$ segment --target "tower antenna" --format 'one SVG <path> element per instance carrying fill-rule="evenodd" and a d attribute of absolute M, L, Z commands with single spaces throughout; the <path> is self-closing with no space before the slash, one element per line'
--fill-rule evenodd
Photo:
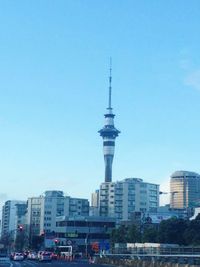
<path fill-rule="evenodd" d="M 112 59 L 110 56 L 110 69 L 109 84 L 109 98 L 108 109 L 112 110 L 110 109 L 112 109 L 111 105 L 111 101 L 112 89 Z"/>

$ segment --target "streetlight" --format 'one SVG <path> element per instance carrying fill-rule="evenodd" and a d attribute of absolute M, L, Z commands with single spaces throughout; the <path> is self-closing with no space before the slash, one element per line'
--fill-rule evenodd
<path fill-rule="evenodd" d="M 161 191 L 160 190 L 159 195 L 168 194 L 172 195 L 170 197 L 170 208 L 174 208 L 174 195 L 178 193 L 179 193 L 179 191 L 167 192 Z"/>
<path fill-rule="evenodd" d="M 88 254 L 88 241 L 90 233 L 90 228 L 89 223 L 87 219 L 85 219 L 86 224 L 87 228 L 86 237 L 85 242 L 86 248 L 85 252 L 86 254 L 86 258 Z"/>

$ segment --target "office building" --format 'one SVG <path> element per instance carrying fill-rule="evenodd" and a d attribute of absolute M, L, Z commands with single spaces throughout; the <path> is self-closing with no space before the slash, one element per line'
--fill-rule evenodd
<path fill-rule="evenodd" d="M 174 209 L 182 209 L 191 208 L 196 206 L 200 206 L 200 175 L 194 172 L 186 171 L 176 171 L 171 175 L 170 184 L 170 207 Z"/>

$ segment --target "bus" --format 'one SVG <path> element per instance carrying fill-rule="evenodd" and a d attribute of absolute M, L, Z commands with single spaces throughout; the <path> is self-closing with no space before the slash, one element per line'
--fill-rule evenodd
<path fill-rule="evenodd" d="M 61 257 L 71 257 L 73 253 L 72 248 L 73 247 L 69 245 L 67 246 L 57 246 L 55 250 L 55 253 Z"/>

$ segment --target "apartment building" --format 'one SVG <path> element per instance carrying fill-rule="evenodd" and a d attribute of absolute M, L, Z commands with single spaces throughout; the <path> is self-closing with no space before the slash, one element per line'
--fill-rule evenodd
<path fill-rule="evenodd" d="M 123 180 L 115 182 L 105 182 L 100 185 L 99 196 L 99 210 L 100 216 L 107 216 L 116 218 L 119 221 L 125 220 L 130 220 L 133 213 L 137 211 L 144 212 L 156 212 L 159 205 L 159 185 L 151 183 L 145 183 L 142 179 L 138 178 L 127 178 Z"/>
<path fill-rule="evenodd" d="M 68 196 L 64 196 L 64 193 L 61 191 L 46 191 L 44 195 L 38 197 L 28 198 L 28 210 L 27 219 L 29 227 L 29 231 L 31 236 L 35 235 L 39 235 L 43 233 L 47 234 L 55 231 L 56 225 L 56 218 L 60 216 L 89 216 L 89 201 L 86 199 L 77 198 L 73 198 Z"/>
<path fill-rule="evenodd" d="M 2 217 L 1 232 L 1 236 L 10 235 L 15 236 L 19 224 L 25 224 L 25 219 L 27 208 L 27 202 L 25 201 L 11 200 L 9 200 L 4 203 L 2 210 Z"/>

